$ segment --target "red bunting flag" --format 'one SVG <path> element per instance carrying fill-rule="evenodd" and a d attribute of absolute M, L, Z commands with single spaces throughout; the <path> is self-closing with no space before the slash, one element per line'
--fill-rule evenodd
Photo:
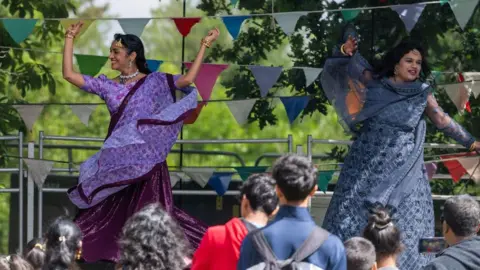
<path fill-rule="evenodd" d="M 177 28 L 180 33 L 183 37 L 186 37 L 190 32 L 192 27 L 202 19 L 200 18 L 172 18 L 172 19 L 176 25 Z"/>
<path fill-rule="evenodd" d="M 209 101 L 213 88 L 220 73 L 227 68 L 228 68 L 228 64 L 202 64 L 200 68 L 199 72 L 195 80 L 195 84 L 203 101 Z M 192 63 L 185 63 L 186 67 L 190 70 Z"/>
<path fill-rule="evenodd" d="M 468 168 L 465 168 L 459 160 L 459 158 L 462 158 L 476 155 L 476 154 L 472 152 L 473 153 L 464 153 L 449 155 L 444 155 L 440 156 L 441 160 L 447 160 L 443 162 L 444 166 L 449 170 L 450 175 L 451 175 L 454 182 L 457 183 L 464 175 L 468 173 Z"/>
<path fill-rule="evenodd" d="M 204 106 L 206 106 L 207 102 L 203 101 L 199 103 L 198 102 L 197 108 L 193 110 L 190 114 L 184 121 L 184 123 L 185 125 L 190 124 L 194 124 L 196 121 Z"/>

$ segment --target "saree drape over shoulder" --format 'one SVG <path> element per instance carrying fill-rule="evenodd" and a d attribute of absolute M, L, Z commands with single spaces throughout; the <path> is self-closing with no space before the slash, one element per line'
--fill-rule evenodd
<path fill-rule="evenodd" d="M 75 220 L 84 233 L 83 248 L 83 255 L 86 261 L 106 260 L 117 261 L 119 254 L 117 243 L 121 229 L 128 218 L 147 204 L 159 202 L 177 220 L 184 230 L 187 237 L 195 248 L 205 231 L 205 226 L 179 209 L 174 207 L 166 158 L 177 138 L 184 119 L 197 105 L 197 90 L 192 87 L 177 89 L 175 83 L 179 76 L 156 72 L 148 75 L 136 83 L 123 85 L 108 79 L 102 74 L 97 79 L 84 75 L 85 83 L 83 90 L 99 95 L 106 103 L 111 115 L 111 120 L 107 136 L 101 149 L 81 165 L 78 184 L 68 191 L 69 198 L 81 210 Z M 186 94 L 181 100 L 175 100 L 175 90 L 180 90 Z"/>

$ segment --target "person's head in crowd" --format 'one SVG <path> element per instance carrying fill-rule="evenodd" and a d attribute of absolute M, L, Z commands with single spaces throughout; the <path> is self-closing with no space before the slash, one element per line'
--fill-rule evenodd
<path fill-rule="evenodd" d="M 184 258 L 191 256 L 191 250 L 187 241 L 181 229 L 170 215 L 164 210 L 160 204 L 150 204 L 132 216 L 124 225 L 119 243 L 121 251 L 119 265 L 128 270 L 145 269 L 168 270 L 183 270 L 188 264 Z"/>
<path fill-rule="evenodd" d="M 278 159 L 273 166 L 272 175 L 276 182 L 278 188 L 276 188 L 280 203 L 283 204 L 308 207 L 308 199 L 315 194 L 317 187 L 317 170 L 309 159 L 306 157 L 293 154 L 288 154 Z"/>
<path fill-rule="evenodd" d="M 45 243 L 44 239 L 40 238 L 35 238 L 28 242 L 24 251 L 23 254 L 24 259 L 29 262 L 32 266 L 34 270 L 41 270 L 44 264 L 46 256 L 45 249 Z"/>
<path fill-rule="evenodd" d="M 278 198 L 275 189 L 275 181 L 269 174 L 253 174 L 244 182 L 240 188 L 240 192 L 241 206 L 240 211 L 243 218 L 251 217 L 251 218 L 266 224 L 269 217 L 275 214 L 278 208 Z"/>
<path fill-rule="evenodd" d="M 46 256 L 43 270 L 64 270 L 76 268 L 75 260 L 81 258 L 82 242 L 82 233 L 79 227 L 71 220 L 65 217 L 59 217 L 49 227 L 45 235 Z"/>
<path fill-rule="evenodd" d="M 395 225 L 392 220 L 387 209 L 381 208 L 373 209 L 372 213 L 369 217 L 368 223 L 363 232 L 363 237 L 369 240 L 374 245 L 376 253 L 376 259 L 378 267 L 391 266 L 395 266 L 397 255 L 403 251 L 403 245 L 401 241 L 401 232 Z"/>
<path fill-rule="evenodd" d="M 476 235 L 478 233 L 480 226 L 480 205 L 474 198 L 468 195 L 459 195 L 450 198 L 445 201 L 443 212 L 441 217 L 443 234 L 446 241 L 450 246 L 456 244 L 461 241 Z"/>
<path fill-rule="evenodd" d="M 0 259 L 0 270 L 34 270 L 34 268 L 25 260 L 19 255 L 11 255 L 7 256 L 1 256 Z"/>
<path fill-rule="evenodd" d="M 347 270 L 377 270 L 376 260 L 376 256 L 375 249 L 372 243 L 368 240 L 362 237 L 353 237 L 344 242 L 345 249 L 347 261 Z"/>

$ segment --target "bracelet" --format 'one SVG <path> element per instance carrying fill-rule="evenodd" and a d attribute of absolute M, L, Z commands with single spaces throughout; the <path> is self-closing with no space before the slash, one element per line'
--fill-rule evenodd
<path fill-rule="evenodd" d="M 75 37 L 74 36 L 70 34 L 66 34 L 65 37 L 66 38 L 68 38 L 73 40 Z"/>
<path fill-rule="evenodd" d="M 340 50 L 343 55 L 347 55 L 344 50 L 344 48 L 345 44 L 342 44 L 341 48 L 340 46 Z"/>
<path fill-rule="evenodd" d="M 202 44 L 206 46 L 208 48 L 212 47 L 211 46 L 211 43 L 209 42 L 204 38 L 202 38 L 201 43 Z"/>
<path fill-rule="evenodd" d="M 476 143 L 475 142 L 473 143 L 472 144 L 469 149 L 469 151 L 474 151 L 476 148 Z"/>

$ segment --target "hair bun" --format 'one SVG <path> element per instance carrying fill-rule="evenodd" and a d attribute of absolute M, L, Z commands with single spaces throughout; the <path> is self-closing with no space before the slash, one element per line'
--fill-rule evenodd
<path fill-rule="evenodd" d="M 392 220 L 387 210 L 379 208 L 374 210 L 370 217 L 370 221 L 374 227 L 380 230 L 382 230 L 388 227 L 393 225 Z"/>

